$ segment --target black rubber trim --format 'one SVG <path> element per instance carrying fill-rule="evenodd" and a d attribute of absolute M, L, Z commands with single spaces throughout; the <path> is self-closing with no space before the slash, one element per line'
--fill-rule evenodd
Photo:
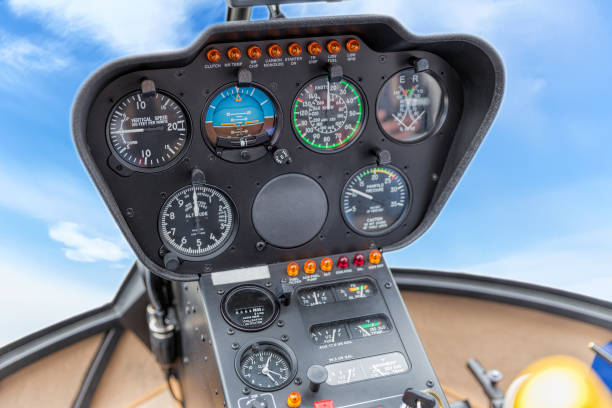
<path fill-rule="evenodd" d="M 549 313 L 571 318 L 605 328 L 612 329 L 612 302 L 606 301 L 561 290 L 517 281 L 459 273 L 455 273 L 397 268 L 391 268 L 399 289 L 455 295 L 494 301 L 543 311 Z"/>
<path fill-rule="evenodd" d="M 113 301 L 103 306 L 68 319 L 31 334 L 5 346 L 0 349 L 0 380 L 28 365 L 66 347 L 97 334 L 102 333 L 114 328 L 124 327 L 130 329 L 140 337 L 143 342 L 148 343 L 148 337 L 145 320 L 146 292 L 142 276 L 142 266 L 136 262 L 131 269 Z"/>
<path fill-rule="evenodd" d="M 94 357 L 82 382 L 81 386 L 73 404 L 73 408 L 82 408 L 89 407 L 98 385 L 113 354 L 120 338 L 123 333 L 123 327 L 113 327 L 107 332 Z"/>

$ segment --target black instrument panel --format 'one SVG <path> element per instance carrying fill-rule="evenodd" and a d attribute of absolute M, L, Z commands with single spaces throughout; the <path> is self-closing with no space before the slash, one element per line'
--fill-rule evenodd
<path fill-rule="evenodd" d="M 344 22 L 316 20 L 319 28 L 296 30 L 297 21 L 240 23 L 232 33 L 220 27 L 209 30 L 186 52 L 117 63 L 114 73 L 96 74 L 86 84 L 75 105 L 74 132 L 78 150 L 137 256 L 153 271 L 168 278 L 189 280 L 205 273 L 291 259 L 364 249 L 397 247 L 421 232 L 437 190 L 450 152 L 458 140 L 474 138 L 482 122 L 476 119 L 461 127 L 466 84 L 457 68 L 443 57 L 440 42 L 416 47 L 391 19 L 351 17 Z M 357 27 L 349 21 L 378 26 L 378 30 Z M 301 183 L 309 190 L 305 195 L 293 186 Z M 482 116 L 492 104 L 480 102 Z M 259 58 L 251 59 L 253 46 L 260 50 Z M 320 44 L 320 53 L 311 52 L 312 43 Z M 390 42 L 386 47 L 381 35 L 385 34 Z"/>

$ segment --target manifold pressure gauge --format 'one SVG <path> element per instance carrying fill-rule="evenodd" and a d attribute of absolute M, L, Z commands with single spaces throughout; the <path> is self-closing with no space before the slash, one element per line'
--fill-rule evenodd
<path fill-rule="evenodd" d="M 158 91 L 150 96 L 146 96 L 141 92 L 132 93 L 119 101 L 112 110 L 109 116 L 107 126 L 107 141 L 113 155 L 124 165 L 133 170 L 144 172 L 158 171 L 166 168 L 173 164 L 184 152 L 190 136 L 189 122 L 184 110 L 176 100 L 163 92 Z"/>
<path fill-rule="evenodd" d="M 356 172 L 349 180 L 343 189 L 341 201 L 342 215 L 349 226 L 359 234 L 369 236 L 379 236 L 390 232 L 400 224 L 407 214 L 411 201 L 411 192 L 407 181 L 398 169 L 390 166 L 374 166 L 364 168 Z"/>
<path fill-rule="evenodd" d="M 212 258 L 227 248 L 231 243 L 237 231 L 237 221 L 235 208 L 230 198 L 217 188 L 202 184 L 194 184 L 183 188 L 171 195 L 164 204 L 160 212 L 158 226 L 161 239 L 165 246 L 171 251 L 175 252 L 180 258 L 188 260 L 202 260 Z"/>

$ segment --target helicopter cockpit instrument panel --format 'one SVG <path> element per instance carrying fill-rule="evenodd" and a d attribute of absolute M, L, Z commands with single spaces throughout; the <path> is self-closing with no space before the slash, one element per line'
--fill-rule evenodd
<path fill-rule="evenodd" d="M 131 247 L 147 269 L 165 278 L 186 283 L 198 295 L 206 316 L 179 313 L 183 321 L 209 322 L 228 407 L 280 406 L 279 395 L 292 386 L 301 389 L 311 407 L 320 389 L 329 391 L 347 406 L 356 406 L 350 386 L 369 390 L 375 395 L 388 395 L 399 380 L 442 393 L 380 252 L 403 247 L 421 235 L 433 222 L 484 137 L 499 107 L 503 90 L 503 66 L 495 51 L 481 40 L 467 35 L 416 37 L 391 18 L 378 15 L 228 23 L 208 28 L 192 46 L 179 52 L 121 59 L 102 68 L 85 83 L 76 100 L 72 120 L 76 148 Z M 190 338 L 184 337 L 183 349 L 197 353 Z"/>

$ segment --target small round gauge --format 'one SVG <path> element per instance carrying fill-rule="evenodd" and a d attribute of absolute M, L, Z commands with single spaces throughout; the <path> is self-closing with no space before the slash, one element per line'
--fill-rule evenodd
<path fill-rule="evenodd" d="M 256 285 L 243 285 L 232 289 L 224 298 L 222 302 L 222 315 L 227 322 L 234 327 L 240 330 L 252 332 L 261 330 L 271 325 L 275 320 L 279 313 L 279 307 L 278 302 L 274 295 L 266 289 Z"/>
<path fill-rule="evenodd" d="M 229 198 L 221 191 L 213 187 L 205 185 L 190 185 L 179 190 L 170 196 L 161 208 L 159 219 L 159 231 L 161 239 L 168 249 L 177 253 L 181 258 L 189 260 L 201 260 L 211 258 L 229 246 L 237 230 L 237 221 L 233 204 Z"/>
<path fill-rule="evenodd" d="M 229 85 L 218 91 L 206 108 L 203 119 L 205 132 L 212 146 L 218 149 L 241 149 L 270 143 L 275 136 L 277 126 L 278 110 L 276 102 L 268 93 L 258 86 L 249 86 Z"/>
<path fill-rule="evenodd" d="M 304 289 L 300 291 L 298 296 L 301 304 L 303 306 L 309 307 L 327 304 L 336 302 L 335 301 L 330 287 L 317 287 L 315 288 Z"/>
<path fill-rule="evenodd" d="M 113 155 L 128 168 L 138 171 L 158 171 L 171 166 L 184 151 L 190 137 L 189 122 L 183 109 L 177 101 L 168 95 L 159 91 L 152 96 L 145 97 L 139 92 L 131 94 L 125 97 L 116 104 L 110 113 L 107 125 L 107 141 Z"/>
<path fill-rule="evenodd" d="M 377 315 L 379 316 L 366 317 L 353 320 L 348 323 L 349 328 L 353 339 L 357 338 L 368 337 L 383 334 L 390 331 L 391 329 L 388 319 L 383 315 Z"/>
<path fill-rule="evenodd" d="M 244 383 L 250 387 L 260 391 L 273 391 L 278 390 L 290 384 L 297 372 L 297 361 L 295 355 L 292 350 L 282 343 L 272 339 L 258 341 L 254 343 L 244 346 L 239 351 L 236 358 L 235 367 L 239 377 Z"/>
<path fill-rule="evenodd" d="M 395 74 L 384 84 L 378 96 L 376 110 L 376 114 L 379 124 L 386 135 L 399 142 L 415 142 L 421 140 L 439 129 L 444 121 L 448 107 L 448 98 L 441 83 L 429 71 L 417 72 L 413 69 L 406 69 Z"/>
<path fill-rule="evenodd" d="M 346 147 L 358 137 L 364 126 L 365 116 L 365 101 L 357 86 L 347 79 L 334 82 L 330 82 L 327 76 L 322 76 L 314 79 L 307 83 L 299 92 L 293 104 L 291 119 L 295 131 L 299 139 L 310 149 L 319 152 L 334 152 Z"/>
<path fill-rule="evenodd" d="M 349 340 L 349 337 L 344 325 L 344 323 L 332 323 L 324 325 L 319 325 L 312 327 L 310 332 L 313 342 L 318 345 L 322 345 L 333 344 Z"/>
<path fill-rule="evenodd" d="M 344 219 L 351 228 L 360 234 L 370 236 L 384 235 L 397 227 L 407 214 L 411 201 L 411 193 L 408 183 L 399 170 L 389 166 L 372 166 L 357 171 L 349 180 L 342 191 L 341 206 Z"/>

